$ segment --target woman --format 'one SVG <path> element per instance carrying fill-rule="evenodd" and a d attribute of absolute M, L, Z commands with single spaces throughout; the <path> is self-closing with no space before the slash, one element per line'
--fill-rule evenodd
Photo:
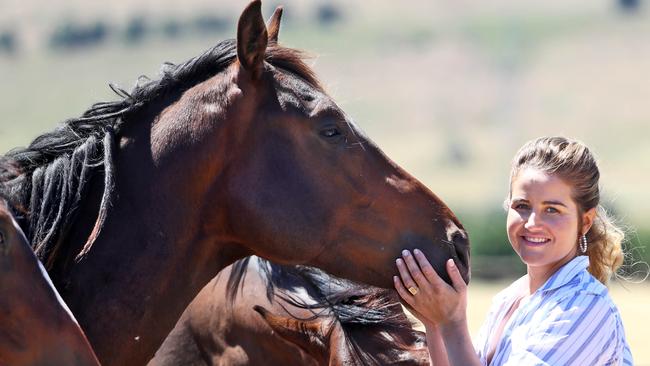
<path fill-rule="evenodd" d="M 608 295 L 606 284 L 624 260 L 621 245 L 623 234 L 610 220 L 599 203 L 599 171 L 593 156 L 583 143 L 560 137 L 544 137 L 526 143 L 515 156 L 511 170 L 507 222 L 507 234 L 512 247 L 527 267 L 527 274 L 494 297 L 493 304 L 473 346 L 469 334 L 466 315 L 467 288 L 452 260 L 448 261 L 447 268 L 453 287 L 443 282 L 420 251 L 404 252 L 402 258 L 396 260 L 400 276 L 394 278 L 396 289 L 426 327 L 429 350 L 433 365 L 632 365 L 632 358 L 618 310 Z"/>

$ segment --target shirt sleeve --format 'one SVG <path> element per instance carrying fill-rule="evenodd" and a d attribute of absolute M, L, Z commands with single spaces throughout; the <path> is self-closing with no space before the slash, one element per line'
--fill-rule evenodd
<path fill-rule="evenodd" d="M 620 345 L 617 327 L 618 318 L 617 314 L 606 299 L 600 296 L 583 293 L 564 299 L 537 320 L 521 326 L 513 332 L 510 341 L 508 358 L 497 364 L 512 366 L 519 365 L 618 365 L 623 359 L 623 349 Z"/>

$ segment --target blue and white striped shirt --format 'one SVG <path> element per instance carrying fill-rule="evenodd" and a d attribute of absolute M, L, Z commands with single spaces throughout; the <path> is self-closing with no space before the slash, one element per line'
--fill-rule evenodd
<path fill-rule="evenodd" d="M 506 324 L 491 361 L 490 365 L 554 365 L 633 365 L 631 352 L 626 340 L 622 321 L 617 308 L 609 296 L 607 288 L 590 274 L 587 270 L 589 263 L 588 256 L 578 256 L 566 264 L 548 279 L 546 283 L 530 296 L 522 300 Z M 495 333 L 505 315 L 511 308 L 527 278 L 525 275 L 495 296 L 487 318 L 475 340 L 475 348 L 483 365 L 487 365 L 487 354 L 492 340 L 491 335 Z"/>

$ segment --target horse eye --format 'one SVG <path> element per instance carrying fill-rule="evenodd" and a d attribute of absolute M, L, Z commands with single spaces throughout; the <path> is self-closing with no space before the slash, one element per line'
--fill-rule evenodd
<path fill-rule="evenodd" d="M 5 243 L 5 239 L 4 234 L 1 230 L 0 232 L 0 245 Z"/>
<path fill-rule="evenodd" d="M 329 128 L 324 130 L 323 130 L 319 133 L 323 136 L 327 138 L 331 138 L 342 134 L 340 132 L 337 128 Z"/>

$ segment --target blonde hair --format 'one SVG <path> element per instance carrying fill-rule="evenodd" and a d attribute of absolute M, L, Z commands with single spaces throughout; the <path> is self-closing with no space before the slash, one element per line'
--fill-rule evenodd
<path fill-rule="evenodd" d="M 588 271 L 601 282 L 606 285 L 622 264 L 624 259 L 622 244 L 625 236 L 623 231 L 610 217 L 600 203 L 600 194 L 599 183 L 600 173 L 595 158 L 589 150 L 582 142 L 562 137 L 542 137 L 527 142 L 516 154 L 513 160 L 510 177 L 510 185 L 520 171 L 526 168 L 534 168 L 549 174 L 557 175 L 561 179 L 572 187 L 572 198 L 578 207 L 579 227 L 579 236 L 585 234 L 588 242 L 587 253 L 589 260 Z M 596 214 L 592 226 L 586 234 L 581 232 L 583 214 L 592 208 L 596 208 Z M 579 238 L 575 238 L 577 247 Z"/>

